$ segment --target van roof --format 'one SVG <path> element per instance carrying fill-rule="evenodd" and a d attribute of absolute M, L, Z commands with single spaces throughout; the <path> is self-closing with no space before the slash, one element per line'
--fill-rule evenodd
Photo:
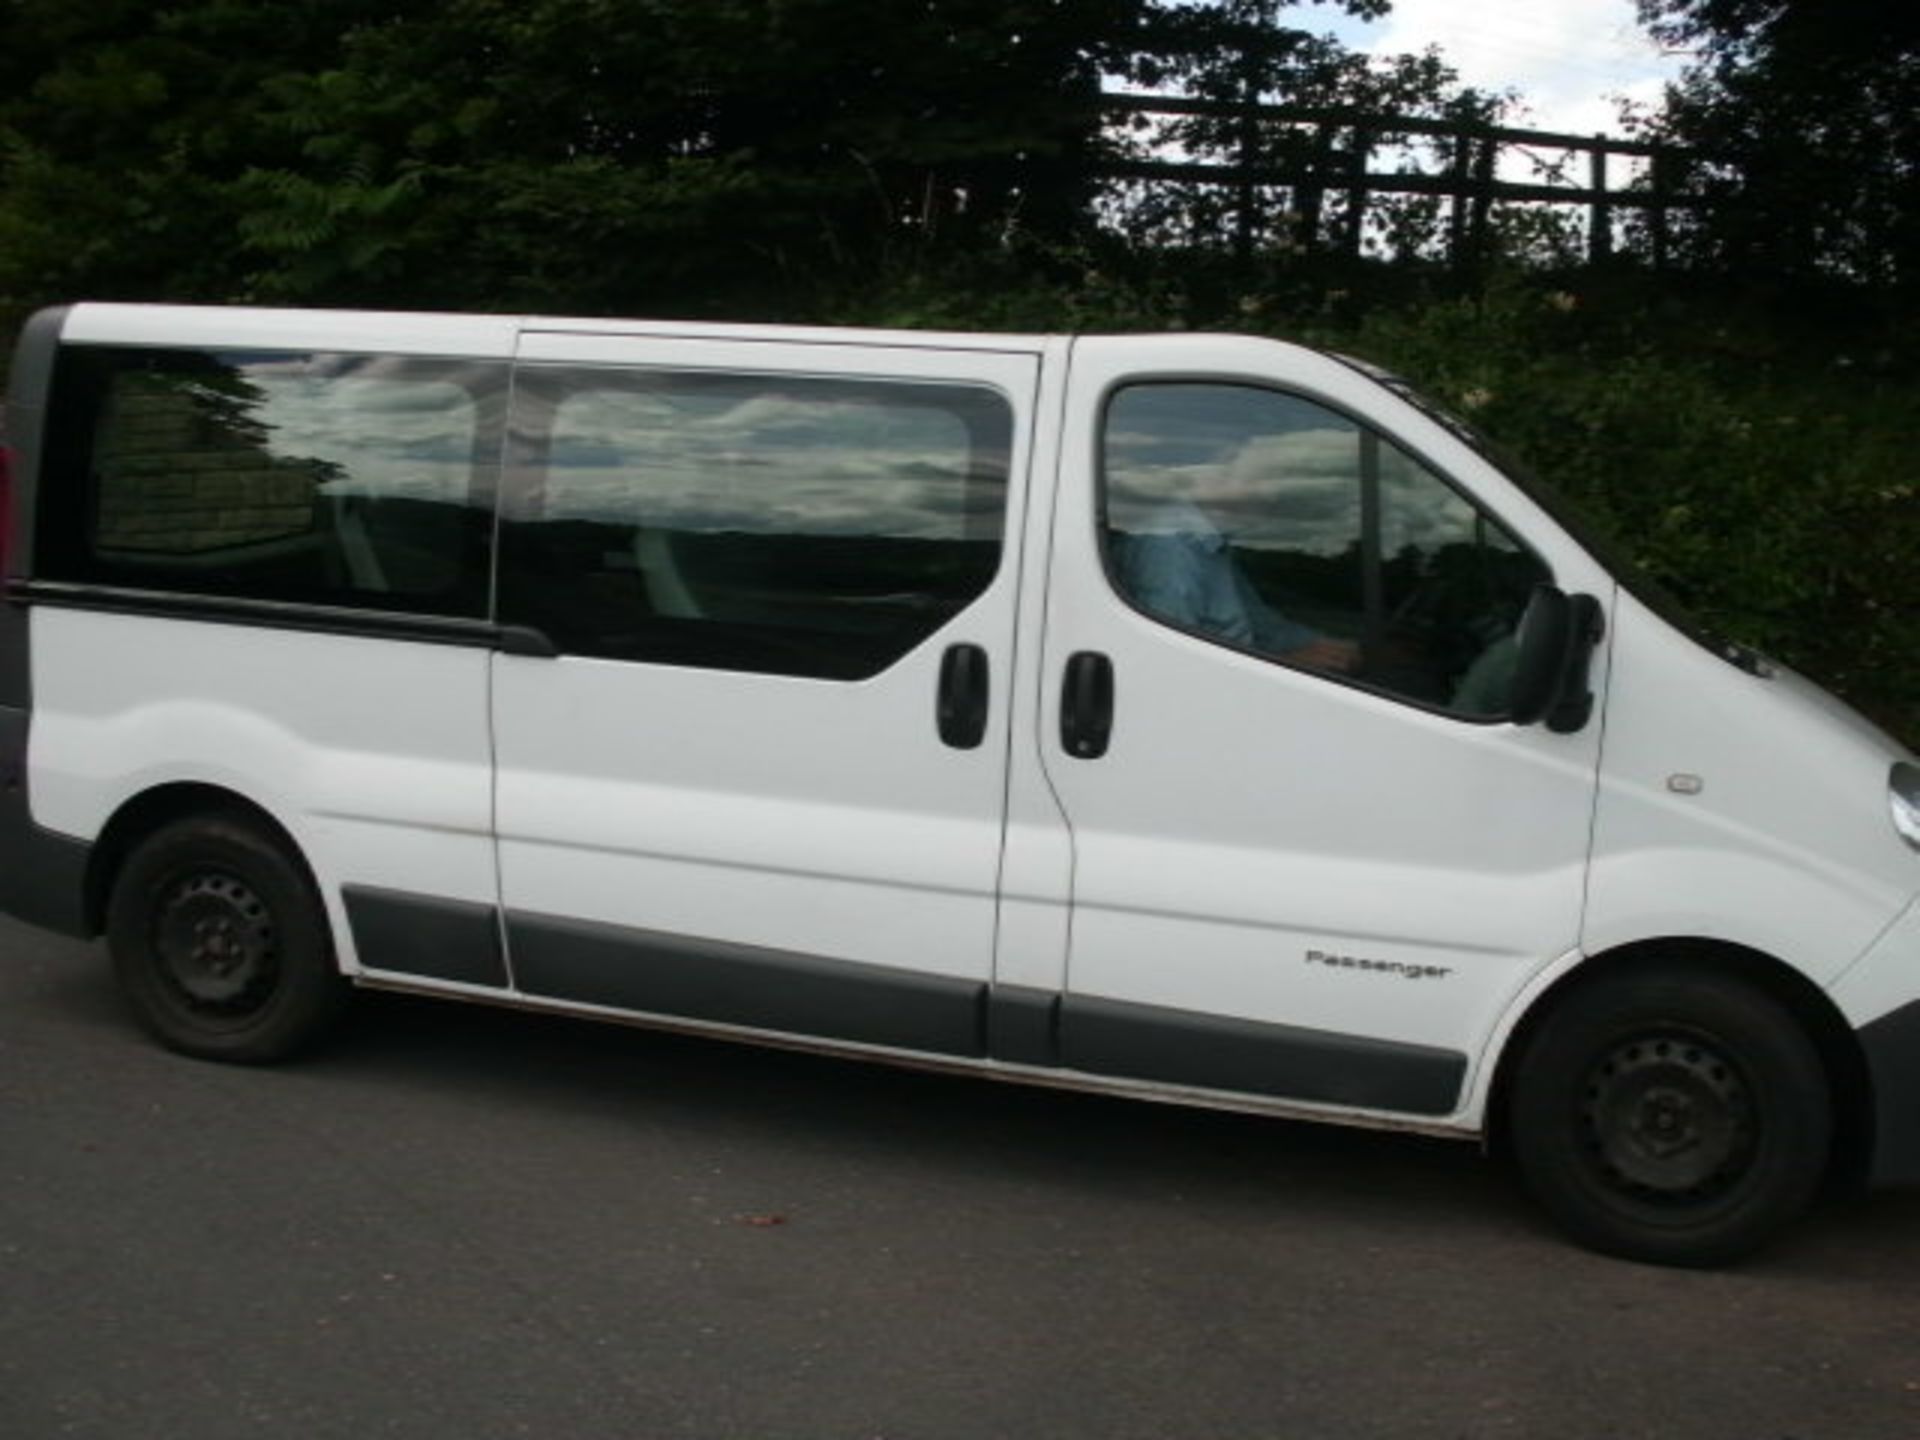
<path fill-rule="evenodd" d="M 585 317 L 82 302 L 69 308 L 61 336 L 67 343 L 166 346 L 305 347 L 379 351 L 400 354 L 450 354 L 505 358 L 512 355 L 519 335 L 540 333 L 884 345 L 895 347 L 1034 352 L 1049 338 L 1041 335 L 875 329 Z"/>

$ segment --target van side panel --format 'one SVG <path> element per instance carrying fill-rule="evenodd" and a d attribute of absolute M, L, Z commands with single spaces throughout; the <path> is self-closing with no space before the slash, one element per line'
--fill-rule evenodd
<path fill-rule="evenodd" d="M 448 906 L 495 906 L 487 678 L 498 633 L 488 620 L 492 514 L 513 322 L 494 319 L 82 305 L 31 323 L 16 381 L 21 493 L 9 599 L 0 754 L 10 786 L 0 807 L 7 856 L 0 898 L 14 913 L 65 929 L 84 929 L 89 852 L 126 805 L 167 786 L 217 787 L 263 810 L 290 835 L 321 885 L 348 972 L 359 968 L 340 889 L 355 882 L 426 899 L 412 930 L 394 923 L 406 910 L 378 903 L 371 928 L 388 960 L 412 964 L 477 927 L 444 924 Z M 497 985 L 506 981 L 497 963 L 474 962 Z"/>
<path fill-rule="evenodd" d="M 491 753 L 486 721 L 488 650 L 44 606 L 35 607 L 34 690 L 37 703 L 31 745 L 34 820 L 80 841 L 94 839 L 125 803 L 163 784 L 190 783 L 224 788 L 263 808 L 288 831 L 313 869 L 341 940 L 349 936 L 340 890 L 348 884 L 492 906 L 495 896 L 491 833 Z M 378 961 L 342 946 L 345 969 Z"/>
<path fill-rule="evenodd" d="M 1595 955 L 1638 942 L 1678 937 L 1719 941 L 1778 957 L 1823 987 L 1833 984 L 1915 895 L 1913 855 L 1900 844 L 1886 818 L 1886 774 L 1895 747 L 1785 670 L 1762 677 L 1739 669 L 1677 632 L 1630 595 L 1623 595 L 1615 624 L 1615 659 L 1582 948 Z"/>

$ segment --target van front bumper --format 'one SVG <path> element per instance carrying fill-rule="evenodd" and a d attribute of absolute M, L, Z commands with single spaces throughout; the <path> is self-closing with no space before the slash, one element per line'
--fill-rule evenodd
<path fill-rule="evenodd" d="M 93 933 L 87 917 L 86 888 L 90 845 L 44 829 L 33 821 L 29 807 L 27 757 L 30 712 L 18 707 L 0 706 L 0 911 L 30 924 L 85 939 Z"/>
<path fill-rule="evenodd" d="M 1920 1186 L 1920 901 L 1916 901 L 1833 987 L 1832 996 L 1855 1029 L 1871 1088 L 1872 1184 Z"/>
<path fill-rule="evenodd" d="M 1868 1024 L 1858 1032 L 1871 1080 L 1874 1101 L 1872 1182 L 1881 1185 L 1920 1185 L 1920 1001 L 1914 1001 Z"/>

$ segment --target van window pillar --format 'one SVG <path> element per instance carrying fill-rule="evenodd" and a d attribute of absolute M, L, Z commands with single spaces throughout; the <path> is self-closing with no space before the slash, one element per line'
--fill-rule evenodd
<path fill-rule="evenodd" d="M 1380 438 L 1373 430 L 1362 427 L 1359 432 L 1360 506 L 1360 534 L 1364 628 L 1364 645 L 1371 650 L 1384 639 L 1387 624 L 1382 553 L 1382 503 L 1380 485 Z"/>

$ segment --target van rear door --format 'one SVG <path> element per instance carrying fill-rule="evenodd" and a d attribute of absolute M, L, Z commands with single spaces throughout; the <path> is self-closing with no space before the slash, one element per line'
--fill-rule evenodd
<path fill-rule="evenodd" d="M 964 1056 L 983 1054 L 983 996 L 991 978 L 1004 800 L 1011 646 L 1037 356 L 1008 350 L 772 342 L 650 334 L 527 332 L 517 357 L 498 612 L 531 653 L 496 656 L 493 680 L 499 866 L 514 984 L 526 994 L 746 1029 Z"/>

